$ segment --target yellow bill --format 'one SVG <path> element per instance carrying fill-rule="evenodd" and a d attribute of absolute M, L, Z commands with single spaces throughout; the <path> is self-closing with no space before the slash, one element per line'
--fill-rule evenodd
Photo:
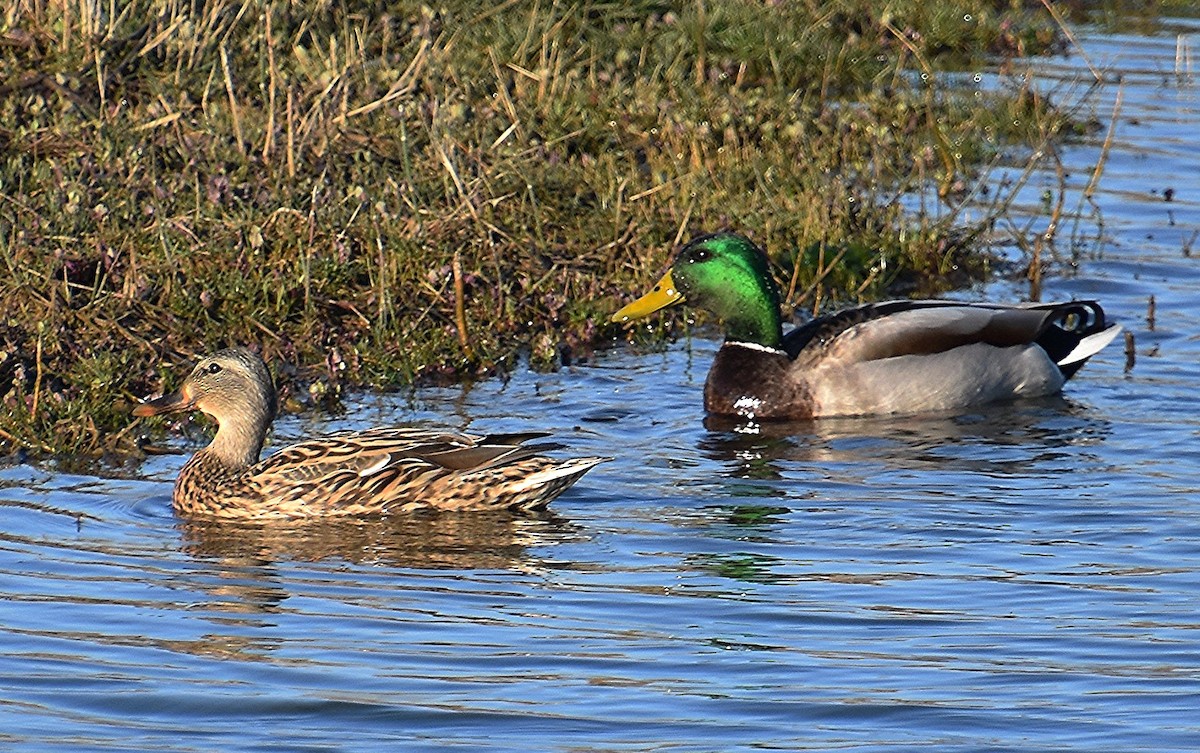
<path fill-rule="evenodd" d="M 651 291 L 617 311 L 610 319 L 615 323 L 622 323 L 644 317 L 663 308 L 682 302 L 685 298 L 677 289 L 669 270 L 654 287 Z"/>

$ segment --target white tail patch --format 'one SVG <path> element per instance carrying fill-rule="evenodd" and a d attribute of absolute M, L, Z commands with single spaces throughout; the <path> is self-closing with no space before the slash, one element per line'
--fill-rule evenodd
<path fill-rule="evenodd" d="M 1063 366 L 1086 360 L 1097 353 L 1110 343 L 1122 330 L 1121 325 L 1114 325 L 1102 331 L 1083 338 L 1075 348 L 1063 358 L 1058 361 L 1059 366 Z"/>

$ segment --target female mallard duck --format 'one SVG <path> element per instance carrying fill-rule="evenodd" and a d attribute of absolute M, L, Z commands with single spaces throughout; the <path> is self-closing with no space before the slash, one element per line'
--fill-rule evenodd
<path fill-rule="evenodd" d="M 445 431 L 407 428 L 380 428 L 358 432 L 343 432 L 289 446 L 260 461 L 259 455 L 276 407 L 276 394 L 263 359 L 245 348 L 232 348 L 203 358 L 176 392 L 138 405 L 132 412 L 138 416 L 198 410 L 214 417 L 219 427 L 210 445 L 196 453 L 181 469 L 172 496 L 178 514 L 250 519 L 289 518 L 403 511 L 421 508 L 538 510 L 544 508 L 594 466 L 608 458 L 592 457 L 558 460 L 538 455 L 520 443 L 544 434 L 504 434 L 477 436 Z"/>
<path fill-rule="evenodd" d="M 624 323 L 685 300 L 720 317 L 728 333 L 708 374 L 704 393 L 706 410 L 711 414 L 770 419 L 805 419 L 814 417 L 950 411 L 995 401 L 1054 394 L 1085 362 L 1113 339 L 1121 328 L 1106 322 L 1101 306 L 1091 301 L 1006 306 L 930 300 L 882 302 L 855 307 L 815 319 L 783 335 L 779 294 L 771 276 L 765 254 L 746 238 L 729 232 L 697 237 L 680 251 L 668 272 L 649 293 L 619 310 L 611 320 Z"/>

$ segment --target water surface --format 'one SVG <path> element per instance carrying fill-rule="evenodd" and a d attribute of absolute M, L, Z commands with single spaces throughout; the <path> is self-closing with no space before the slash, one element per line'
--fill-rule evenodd
<path fill-rule="evenodd" d="M 540 517 L 425 515 L 398 521 L 262 530 L 184 524 L 169 511 L 170 486 L 183 457 L 156 457 L 125 479 L 95 478 L 22 465 L 0 468 L 0 742 L 5 750 L 426 750 L 698 751 L 725 750 L 1194 751 L 1200 748 L 1200 402 L 1198 395 L 1200 259 L 1188 254 L 1200 225 L 1200 106 L 1193 78 L 1175 74 L 1176 36 L 1158 37 L 1085 36 L 1093 65 L 1125 74 L 1123 86 L 1107 85 L 1087 105 L 1106 118 L 1120 91 L 1122 112 L 1096 205 L 1103 223 L 1056 250 L 1067 261 L 1045 282 L 1043 298 L 1096 297 L 1136 336 L 1137 361 L 1131 372 L 1117 344 L 1089 363 L 1060 398 L 989 408 L 965 416 L 834 421 L 742 431 L 704 424 L 699 392 L 716 343 L 696 339 L 654 354 L 622 350 L 552 375 L 522 373 L 471 387 L 362 399 L 340 418 L 286 418 L 276 427 L 275 445 L 333 429 L 422 421 L 478 431 L 554 430 L 572 453 L 614 455 Z M 1100 153 L 1103 133 L 1066 151 L 1071 190 L 1081 191 Z M 1082 81 L 1087 69 L 1078 55 L 1047 65 L 1064 82 Z M 1002 300 L 1028 292 L 1003 280 L 961 296 Z M 1037 219 L 1038 193 L 1054 181 L 1052 171 L 1030 183 L 1029 212 Z"/>

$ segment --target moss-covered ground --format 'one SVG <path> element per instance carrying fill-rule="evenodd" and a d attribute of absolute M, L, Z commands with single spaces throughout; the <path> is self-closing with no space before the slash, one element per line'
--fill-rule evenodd
<path fill-rule="evenodd" d="M 182 377 L 183 365 L 204 351 L 231 344 L 252 344 L 270 359 L 294 403 L 335 399 L 344 388 L 470 378 L 512 366 L 523 352 L 539 368 L 579 357 L 621 333 L 606 316 L 660 273 L 675 244 L 698 232 L 733 228 L 768 247 L 790 308 L 954 284 L 947 271 L 973 268 L 977 229 L 956 224 L 953 207 L 989 159 L 1036 149 L 1060 137 L 1068 120 L 1029 85 L 979 90 L 969 73 L 1062 44 L 1062 24 L 1040 3 L 965 0 L 637 1 L 382 2 L 129 0 L 122 2 L 19 0 L 0 12 L 0 450 L 86 455 L 135 449 L 127 402 Z M 939 212 L 904 212 L 897 197 L 920 189 L 942 204 Z"/>

